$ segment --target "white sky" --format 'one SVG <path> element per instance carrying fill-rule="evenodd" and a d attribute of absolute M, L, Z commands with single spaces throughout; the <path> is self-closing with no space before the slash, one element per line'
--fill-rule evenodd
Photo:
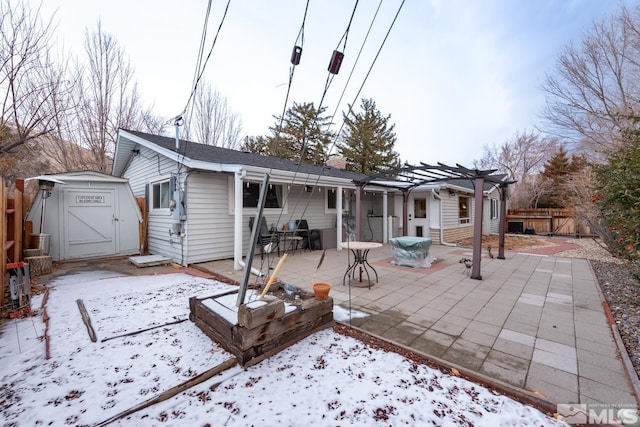
<path fill-rule="evenodd" d="M 398 139 L 396 147 L 403 161 L 470 165 L 480 157 L 483 145 L 503 144 L 518 131 L 529 130 L 538 125 L 545 98 L 541 88 L 546 73 L 551 72 L 560 52 L 569 42 L 580 42 L 582 33 L 595 21 L 613 13 L 622 1 L 630 6 L 638 3 L 632 0 L 407 0 L 355 105 L 359 106 L 361 97 L 371 97 L 384 115 L 391 115 Z M 168 119 L 181 112 L 190 93 L 207 2 L 151 0 L 46 0 L 42 6 L 44 17 L 56 11 L 58 34 L 67 49 L 80 55 L 85 28 L 94 29 L 101 18 L 104 31 L 114 35 L 130 57 L 144 101 L 154 105 L 156 113 Z M 245 135 L 264 135 L 283 110 L 292 49 L 302 22 L 306 1 L 233 0 L 204 76 L 228 100 L 233 111 L 241 115 Z M 310 1 L 305 28 L 302 60 L 295 73 L 289 101 L 320 103 L 331 55 L 344 34 L 355 2 L 339 0 Z M 334 79 L 322 104 L 331 115 L 338 108 L 336 131 L 342 122 L 342 113 L 353 100 L 402 0 L 385 0 L 341 103 L 337 105 L 379 1 L 361 0 L 349 32 L 342 70 Z M 207 52 L 218 27 L 227 1 L 214 1 L 209 26 Z"/>
<path fill-rule="evenodd" d="M 45 359 L 45 342 L 35 336 L 43 336 L 42 315 L 4 322 L 0 334 L 0 415 L 6 425 L 94 425 L 145 401 L 233 357 L 205 335 L 190 321 L 167 325 L 188 317 L 188 297 L 220 294 L 236 287 L 179 273 L 117 278 L 111 273 L 97 271 L 64 276 L 49 283 L 50 293 L 47 303 L 51 358 Z M 246 370 L 235 367 L 163 402 L 149 407 L 110 425 L 135 426 L 238 426 L 345 425 L 368 426 L 383 423 L 393 425 L 456 425 L 468 422 L 475 425 L 548 426 L 561 424 L 534 409 L 460 378 L 417 364 L 395 353 L 375 349 L 328 329 L 317 333 Z M 76 303 L 76 299 L 82 299 L 97 337 L 97 342 L 91 342 Z M 42 294 L 33 299 L 32 308 L 39 309 L 42 303 Z M 120 336 L 154 327 L 143 333 Z"/>

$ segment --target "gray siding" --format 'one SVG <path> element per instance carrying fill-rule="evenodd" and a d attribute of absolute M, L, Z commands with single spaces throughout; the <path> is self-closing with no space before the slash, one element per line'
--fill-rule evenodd
<path fill-rule="evenodd" d="M 188 263 L 194 263 L 233 257 L 234 221 L 234 216 L 229 213 L 229 193 L 228 174 L 204 173 L 192 173 L 187 176 L 186 190 L 187 236 L 189 247 Z"/>
<path fill-rule="evenodd" d="M 188 253 L 187 249 L 186 240 L 169 233 L 175 220 L 168 208 L 149 212 L 148 217 L 148 253 L 166 256 L 179 263 L 184 261 Z M 136 197 L 144 197 L 146 184 L 166 178 L 171 174 L 177 172 L 176 163 L 144 147 L 140 147 L 140 153 L 133 158 L 123 176 L 128 179 L 133 192 Z"/>
<path fill-rule="evenodd" d="M 177 168 L 176 163 L 146 148 L 140 147 L 140 154 L 134 157 L 123 175 L 123 177 L 128 179 L 132 190 L 136 197 L 144 197 L 146 184 L 150 182 L 155 181 L 172 173 L 176 174 Z"/>

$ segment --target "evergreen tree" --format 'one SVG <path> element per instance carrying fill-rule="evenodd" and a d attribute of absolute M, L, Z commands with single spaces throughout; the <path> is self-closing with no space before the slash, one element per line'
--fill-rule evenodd
<path fill-rule="evenodd" d="M 538 203 L 538 207 L 561 208 L 571 207 L 572 203 L 572 198 L 566 184 L 572 175 L 583 170 L 587 165 L 587 161 L 585 155 L 579 155 L 573 154 L 570 159 L 564 147 L 560 146 L 558 152 L 551 157 L 545 164 L 540 178 L 544 181 L 538 183 L 548 189 L 545 195 L 541 197 Z"/>
<path fill-rule="evenodd" d="M 634 130 L 626 132 L 624 143 L 620 145 L 618 150 L 609 155 L 607 164 L 595 167 L 596 185 L 596 194 L 593 198 L 601 213 L 604 224 L 608 233 L 604 236 L 605 242 L 611 251 L 615 254 L 635 261 L 640 260 L 640 132 Z"/>
<path fill-rule="evenodd" d="M 348 169 L 354 171 L 365 174 L 378 174 L 378 168 L 398 167 L 400 163 L 399 154 L 393 150 L 396 140 L 394 129 L 396 124 L 389 125 L 390 115 L 385 117 L 381 113 L 372 99 L 363 99 L 361 103 L 361 112 L 357 113 L 352 110 L 351 105 L 349 107 L 350 114 L 343 114 L 344 122 L 344 129 L 342 133 L 343 142 L 338 145 L 339 152 L 346 160 Z"/>
<path fill-rule="evenodd" d="M 246 138 L 240 149 L 243 150 L 298 162 L 320 165 L 324 164 L 333 135 L 328 129 L 330 122 L 330 117 L 322 115 L 327 108 L 322 108 L 318 112 L 312 103 L 295 103 L 287 110 L 283 119 L 274 115 L 276 122 L 270 129 L 271 135 Z"/>

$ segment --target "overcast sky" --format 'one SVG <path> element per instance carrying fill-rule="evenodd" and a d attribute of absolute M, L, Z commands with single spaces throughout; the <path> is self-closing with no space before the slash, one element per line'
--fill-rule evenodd
<path fill-rule="evenodd" d="M 577 43 L 593 22 L 611 15 L 619 8 L 622 0 L 406 0 L 367 81 L 363 81 L 403 0 L 359 0 L 348 34 L 347 28 L 356 0 L 311 0 L 309 5 L 304 32 L 302 59 L 295 71 L 289 102 L 310 102 L 327 107 L 328 114 L 338 111 L 333 131 L 339 130 L 347 103 L 359 106 L 361 97 L 373 98 L 382 114 L 390 116 L 398 138 L 396 148 L 403 161 L 470 165 L 481 155 L 483 145 L 503 144 L 518 131 L 530 130 L 539 124 L 545 97 L 541 89 L 546 73 L 553 72 L 559 54 L 571 41 Z M 54 13 L 58 38 L 66 50 L 80 55 L 85 29 L 93 30 L 100 18 L 104 31 L 115 36 L 131 60 L 144 102 L 155 105 L 154 112 L 168 119 L 183 111 L 191 86 L 208 1 L 122 0 L 46 0 L 42 6 L 43 17 Z M 203 77 L 227 99 L 233 111 L 241 116 L 245 135 L 264 135 L 284 106 L 292 50 L 301 27 L 306 0 L 233 0 Z M 343 65 L 323 98 L 331 54 L 339 45 L 341 51 L 347 34 Z M 207 52 L 219 25 L 227 1 L 214 1 L 208 28 Z M 379 4 L 379 11 L 358 62 L 355 62 Z M 626 0 L 625 4 L 634 6 L 638 1 Z"/>

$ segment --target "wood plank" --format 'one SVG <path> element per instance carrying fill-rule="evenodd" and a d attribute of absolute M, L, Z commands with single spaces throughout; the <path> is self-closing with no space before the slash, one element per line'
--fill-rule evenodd
<path fill-rule="evenodd" d="M 242 304 L 238 309 L 238 321 L 239 325 L 248 329 L 252 329 L 264 324 L 283 317 L 285 313 L 284 301 L 278 299 L 273 301 L 254 301 L 248 304 Z"/>

